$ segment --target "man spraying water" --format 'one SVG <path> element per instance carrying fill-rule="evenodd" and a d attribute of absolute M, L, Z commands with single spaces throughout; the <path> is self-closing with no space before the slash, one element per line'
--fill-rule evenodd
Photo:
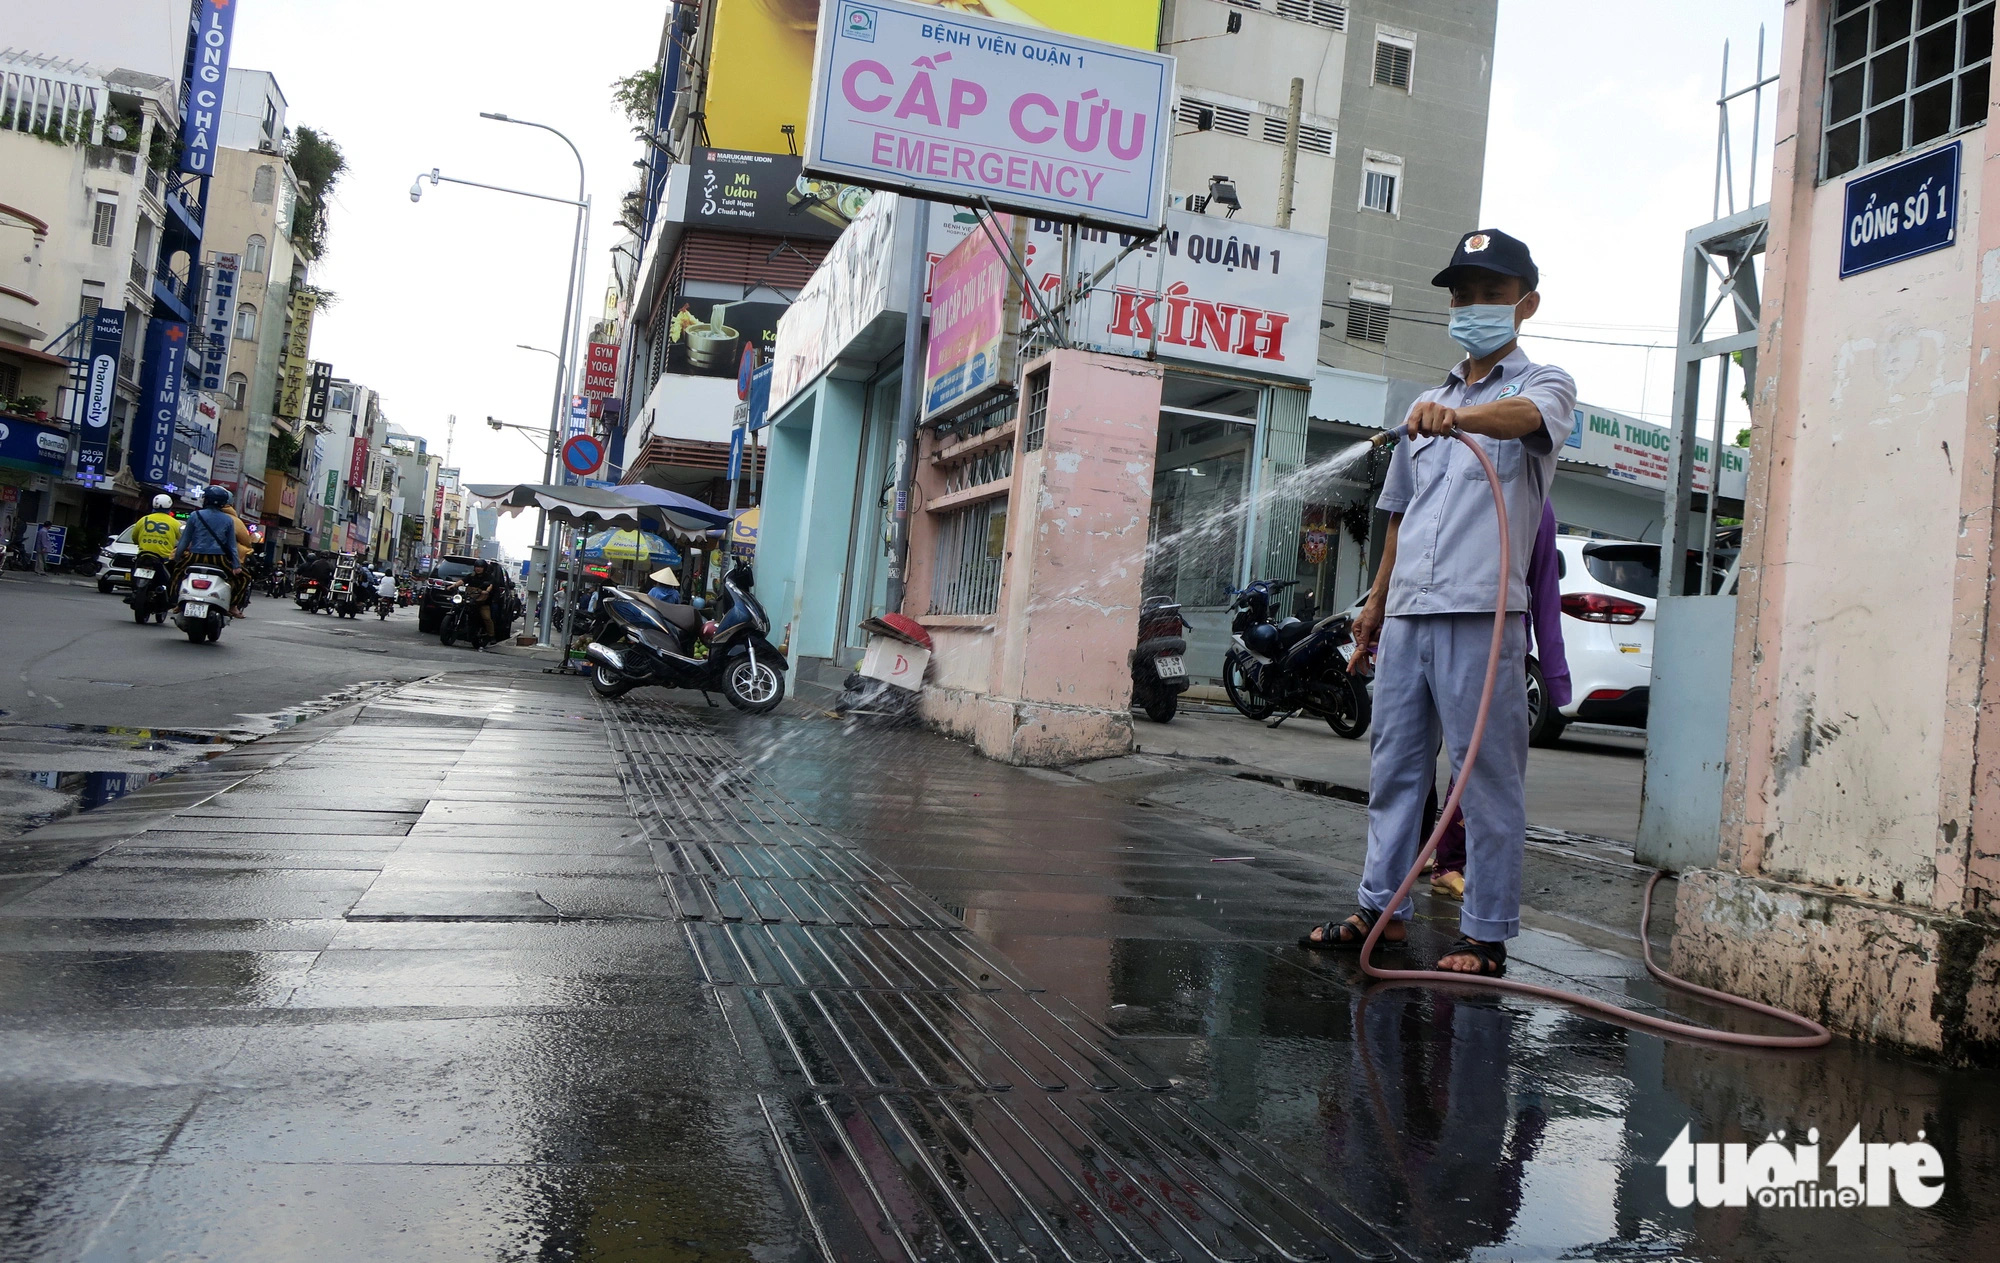
<path fill-rule="evenodd" d="M 1353 629 L 1358 650 L 1376 653 L 1367 858 L 1353 916 L 1313 928 L 1299 943 L 1311 949 L 1358 949 L 1383 914 L 1393 917 L 1380 938 L 1384 946 L 1404 941 L 1412 903 L 1387 907 L 1417 857 L 1440 732 L 1463 779 L 1468 854 L 1460 939 L 1436 964 L 1439 970 L 1497 977 L 1505 972 L 1506 941 L 1518 935 L 1529 721 L 1525 684 L 1525 619 L 1509 618 L 1483 744 L 1470 770 L 1462 762 L 1479 708 L 1493 636 L 1500 543 L 1491 494 L 1477 456 L 1450 437 L 1457 430 L 1473 436 L 1498 470 L 1512 539 L 1533 540 L 1573 416 L 1576 388 L 1567 371 L 1531 362 L 1518 348 L 1518 327 L 1539 310 L 1538 271 L 1525 243 L 1489 228 L 1468 233 L 1432 284 L 1450 289 L 1450 335 L 1468 355 L 1442 384 L 1419 397 L 1407 417 L 1377 506 L 1391 515 L 1385 545 L 1370 596 Z M 1506 598 L 1509 613 L 1527 613 L 1529 548 L 1513 549 Z"/>

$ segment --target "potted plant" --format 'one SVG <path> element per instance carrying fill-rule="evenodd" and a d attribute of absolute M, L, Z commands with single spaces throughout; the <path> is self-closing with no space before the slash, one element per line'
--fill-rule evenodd
<path fill-rule="evenodd" d="M 37 395 L 25 395 L 14 398 L 9 409 L 19 415 L 33 417 L 38 420 L 48 420 L 47 398 Z"/>

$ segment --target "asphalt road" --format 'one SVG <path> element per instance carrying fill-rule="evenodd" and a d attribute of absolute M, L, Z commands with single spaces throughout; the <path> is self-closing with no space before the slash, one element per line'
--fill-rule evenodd
<path fill-rule="evenodd" d="M 290 598 L 253 598 L 247 618 L 234 622 L 215 645 L 193 645 L 171 625 L 137 625 L 120 595 L 101 595 L 92 581 L 73 576 L 32 576 L 10 571 L 0 581 L 0 644 L 5 646 L 4 675 L 0 675 L 0 722 L 11 724 L 111 725 L 213 731 L 261 731 L 292 708 L 368 681 L 406 681 L 468 666 L 539 671 L 541 663 L 457 647 L 448 649 L 417 632 L 415 607 L 400 609 L 384 621 L 370 615 L 351 620 L 302 613 Z"/>
<path fill-rule="evenodd" d="M 0 840 L 80 808 L 93 807 L 229 749 L 235 741 L 271 732 L 351 699 L 445 671 L 540 672 L 541 661 L 439 644 L 435 637 L 418 635 L 414 608 L 395 611 L 386 621 L 369 616 L 351 620 L 302 613 L 290 599 L 253 598 L 248 617 L 231 625 L 217 644 L 192 645 L 171 623 L 137 625 L 120 596 L 99 594 L 92 580 L 71 576 L 31 576 L 9 571 L 0 581 L 0 792 Z"/>

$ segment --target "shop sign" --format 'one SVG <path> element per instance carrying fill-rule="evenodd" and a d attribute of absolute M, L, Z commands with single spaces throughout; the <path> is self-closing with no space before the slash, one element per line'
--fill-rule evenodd
<path fill-rule="evenodd" d="M 1021 302 L 1001 243 L 1015 236 L 1017 223 L 1025 230 L 1025 222 L 999 214 L 985 227 L 972 232 L 935 264 L 930 280 L 930 326 L 923 394 L 923 417 L 926 421 L 968 405 L 1004 387 L 1011 379 L 1015 355 L 1009 344 L 1019 322 L 1010 318 Z M 1025 247 L 1025 236 L 1012 243 L 1017 252 Z"/>
<path fill-rule="evenodd" d="M 303 416 L 310 370 L 308 358 L 312 324 L 318 296 L 309 289 L 301 288 L 292 292 L 289 303 L 292 326 L 280 358 L 281 386 L 278 415 L 297 420 Z"/>
<path fill-rule="evenodd" d="M 0 468 L 12 468 L 40 475 L 60 474 L 68 453 L 67 437 L 58 429 L 23 420 L 8 419 L 0 422 Z"/>
<path fill-rule="evenodd" d="M 232 253 L 218 253 L 213 256 L 205 269 L 204 298 L 202 309 L 203 346 L 199 371 L 200 388 L 206 391 L 219 392 L 224 389 L 231 344 L 233 318 L 241 257 Z"/>
<path fill-rule="evenodd" d="M 279 502 L 281 516 L 297 521 L 298 486 L 291 478 L 284 478 L 280 485 Z"/>
<path fill-rule="evenodd" d="M 310 366 L 309 389 L 305 420 L 310 424 L 321 425 L 325 423 L 331 384 L 331 364 L 326 362 L 312 362 Z"/>
<path fill-rule="evenodd" d="M 368 440 L 365 432 L 359 432 L 351 439 L 350 464 L 348 472 L 348 485 L 357 489 L 365 486 L 368 470 Z"/>
<path fill-rule="evenodd" d="M 619 345 L 611 343 L 591 342 L 589 346 L 584 375 L 583 392 L 585 396 L 593 398 L 607 397 L 615 393 Z"/>
<path fill-rule="evenodd" d="M 1671 447 L 1670 428 L 1583 403 L 1574 409 L 1574 425 L 1561 456 L 1565 459 L 1600 466 L 1614 479 L 1662 491 L 1667 487 Z M 1723 449 L 1722 498 L 1742 500 L 1747 492 L 1748 449 L 1729 445 Z M 1693 491 L 1705 495 L 1710 487 L 1710 443 L 1704 439 L 1696 440 Z"/>
<path fill-rule="evenodd" d="M 1152 232 L 1160 227 L 1165 206 L 1165 147 L 1174 89 L 1173 57 L 896 0 L 826 0 L 819 26 L 805 156 L 807 172 L 941 200 L 990 203 L 1056 219 Z"/>
<path fill-rule="evenodd" d="M 109 425 L 114 401 L 118 367 L 125 327 L 125 310 L 100 308 L 93 320 L 89 371 L 78 460 L 78 480 L 90 485 L 103 479 L 108 450 Z"/>
<path fill-rule="evenodd" d="M 895 248 L 897 197 L 874 197 L 836 243 L 779 321 L 773 353 L 769 411 L 778 411 L 820 372 L 871 322 L 900 301 L 901 288 L 897 283 L 905 251 Z"/>
<path fill-rule="evenodd" d="M 190 59 L 192 74 L 182 134 L 182 151 L 177 169 L 184 173 L 203 176 L 213 175 L 219 134 L 235 7 L 231 0 L 201 0 L 194 39 L 196 44 Z"/>
<path fill-rule="evenodd" d="M 1079 230 L 1071 252 L 1070 273 L 1081 283 L 1115 260 L 1117 265 L 1069 309 L 1070 338 L 1084 348 L 1110 353 L 1209 365 L 1297 380 L 1311 380 L 1316 371 L 1326 246 L 1323 238 L 1172 209 L 1162 234 L 1119 259 L 1137 237 L 1087 228 Z M 1044 302 L 1053 306 L 1062 295 L 1062 228 L 1051 220 L 1038 220 L 1028 233 L 1027 272 Z M 933 210 L 929 242 L 938 252 L 979 231 L 971 216 L 946 207 Z M 1023 306 L 1021 319 L 1033 319 L 1034 308 Z"/>
<path fill-rule="evenodd" d="M 187 327 L 184 323 L 155 318 L 149 323 L 142 374 L 142 394 L 136 438 L 132 446 L 133 475 L 138 482 L 153 486 L 165 486 L 170 480 L 170 467 L 186 357 Z"/>
<path fill-rule="evenodd" d="M 697 151 L 690 162 L 684 219 L 689 226 L 704 226 L 745 233 L 832 241 L 849 224 L 872 195 L 869 189 L 803 175 L 800 157 L 783 154 L 708 149 Z"/>
<path fill-rule="evenodd" d="M 1856 178 L 1846 184 L 1839 274 L 1843 278 L 1950 246 L 1954 241 L 1958 206 L 1961 142 L 1955 142 Z"/>

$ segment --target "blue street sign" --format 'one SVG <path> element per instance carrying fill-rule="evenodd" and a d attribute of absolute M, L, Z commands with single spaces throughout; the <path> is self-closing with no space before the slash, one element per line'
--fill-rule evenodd
<path fill-rule="evenodd" d="M 1843 278 L 1947 247 L 1954 243 L 1959 194 L 1960 142 L 1955 142 L 1849 181 L 1846 187 L 1840 269 Z"/>
<path fill-rule="evenodd" d="M 752 373 L 748 399 L 749 411 L 748 428 L 753 431 L 763 428 L 768 422 L 768 415 L 773 366 L 767 363 L 756 368 Z"/>
<path fill-rule="evenodd" d="M 730 443 L 730 455 L 728 477 L 731 481 L 737 481 L 741 476 L 746 429 L 740 426 L 732 429 Z"/>

